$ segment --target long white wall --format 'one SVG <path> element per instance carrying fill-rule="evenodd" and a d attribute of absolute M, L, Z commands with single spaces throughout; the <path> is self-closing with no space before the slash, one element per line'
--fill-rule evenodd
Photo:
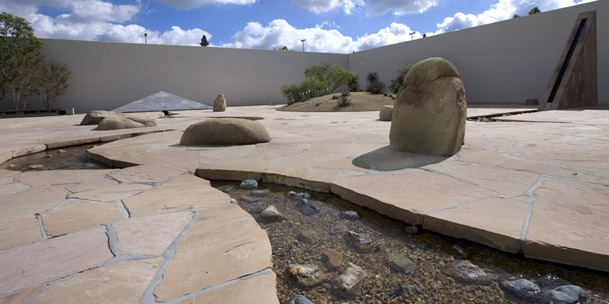
<path fill-rule="evenodd" d="M 599 103 L 609 103 L 609 1 L 603 0 L 591 3 L 477 27 L 360 52 L 349 55 L 349 68 L 359 76 L 361 88 L 365 88 L 366 74 L 371 71 L 378 71 L 382 80 L 388 85 L 395 74 L 397 67 L 408 62 L 412 64 L 429 57 L 444 57 L 456 66 L 462 77 L 466 91 L 468 103 L 524 103 L 528 98 L 542 99 L 551 76 L 561 55 L 579 13 L 593 10 L 597 10 L 597 38 Z"/>
<path fill-rule="evenodd" d="M 339 65 L 356 73 L 360 79 L 360 87 L 365 88 L 366 73 L 376 70 L 388 86 L 398 67 L 407 62 L 413 64 L 425 58 L 437 56 L 446 58 L 455 64 L 461 74 L 469 103 L 522 103 L 529 98 L 541 99 L 577 17 L 580 12 L 597 10 L 597 18 L 599 103 L 609 103 L 609 1 L 603 0 L 586 4 L 459 31 L 350 54 L 330 54 L 301 52 L 134 44 L 44 39 L 44 52 L 48 59 L 68 65 L 73 75 L 68 94 L 59 98 L 57 107 L 63 109 L 75 108 L 78 114 L 94 109 L 113 109 L 162 90 L 211 105 L 218 93 L 225 93 L 229 106 L 278 104 L 285 102 L 280 92 L 281 85 L 300 82 L 304 77 L 303 70 L 312 65 L 327 62 Z M 41 109 L 42 105 L 37 96 L 29 99 L 28 109 Z M 0 102 L 0 110 L 9 110 L 13 107 L 9 99 Z"/>

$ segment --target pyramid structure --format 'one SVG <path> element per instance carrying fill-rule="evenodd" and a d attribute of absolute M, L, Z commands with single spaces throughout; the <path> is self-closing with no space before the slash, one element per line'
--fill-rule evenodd
<path fill-rule="evenodd" d="M 211 109 L 211 106 L 184 98 L 164 91 L 161 91 L 154 94 L 112 110 L 114 112 L 119 112 L 123 113 L 130 112 L 147 112 L 168 111 L 191 110 L 196 110 Z"/>

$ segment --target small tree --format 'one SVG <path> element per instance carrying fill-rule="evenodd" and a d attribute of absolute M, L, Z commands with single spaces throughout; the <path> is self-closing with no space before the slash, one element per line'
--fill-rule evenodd
<path fill-rule="evenodd" d="M 200 44 L 202 47 L 206 47 L 210 44 L 209 43 L 207 39 L 206 35 L 203 35 L 201 39 Z"/>
<path fill-rule="evenodd" d="M 41 77 L 40 86 L 40 97 L 47 111 L 51 110 L 59 96 L 66 94 L 69 87 L 69 81 L 71 78 L 71 73 L 66 64 L 58 64 L 49 62 L 45 62 L 42 66 L 40 72 Z"/>
<path fill-rule="evenodd" d="M 514 14 L 513 17 L 513 19 L 519 18 L 521 16 L 517 14 Z"/>
<path fill-rule="evenodd" d="M 286 46 L 284 46 L 278 49 L 280 51 L 289 51 L 288 47 Z"/>
<path fill-rule="evenodd" d="M 529 12 L 528 15 L 531 15 L 541 13 L 540 9 L 537 7 L 532 8 Z"/>
<path fill-rule="evenodd" d="M 411 68 L 411 67 L 407 62 L 406 64 L 402 66 L 396 70 L 396 78 L 392 80 L 391 79 L 391 83 L 390 88 L 391 88 L 393 92 L 397 94 L 402 85 L 404 81 L 405 77 Z"/>
<path fill-rule="evenodd" d="M 358 76 L 355 76 L 349 81 L 348 86 L 350 92 L 356 92 L 360 91 L 359 83 L 359 79 Z"/>
<path fill-rule="evenodd" d="M 309 78 L 313 78 L 327 83 L 330 90 L 330 93 L 335 91 L 339 87 L 347 84 L 355 75 L 351 72 L 341 68 L 341 67 L 336 65 L 332 65 L 326 62 L 318 65 L 314 65 L 310 67 L 305 70 L 305 77 Z"/>
<path fill-rule="evenodd" d="M 373 94 L 380 94 L 384 92 L 385 90 L 385 84 L 381 81 L 380 81 L 378 72 L 369 72 L 367 75 L 367 79 L 368 83 L 366 91 Z"/>

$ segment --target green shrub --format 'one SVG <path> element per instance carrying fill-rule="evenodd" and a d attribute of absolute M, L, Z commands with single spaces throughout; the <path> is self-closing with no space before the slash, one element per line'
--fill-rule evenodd
<path fill-rule="evenodd" d="M 349 105 L 350 105 L 351 102 L 347 95 L 342 94 L 338 102 L 338 106 L 341 107 L 345 107 Z"/>
<path fill-rule="evenodd" d="M 346 97 L 350 96 L 350 92 L 343 92 L 341 95 L 341 97 Z"/>
<path fill-rule="evenodd" d="M 333 95 L 332 98 L 332 100 L 336 100 L 339 99 L 339 95 Z"/>
<path fill-rule="evenodd" d="M 284 85 L 281 87 L 281 91 L 288 104 L 292 104 L 296 102 L 303 102 L 313 98 L 329 94 L 333 92 L 342 85 L 346 85 L 355 77 L 354 74 L 336 65 L 332 65 L 329 63 L 323 63 L 319 65 L 314 65 L 306 69 L 304 73 L 306 77 L 300 84 Z"/>
<path fill-rule="evenodd" d="M 350 92 L 356 92 L 360 91 L 359 83 L 359 79 L 358 76 L 355 76 L 349 81 L 348 86 Z"/>
<path fill-rule="evenodd" d="M 327 83 L 311 78 L 305 78 L 300 85 L 284 85 L 281 87 L 281 91 L 284 97 L 288 102 L 288 104 L 292 104 L 298 102 L 303 102 L 313 98 L 325 95 L 330 93 Z"/>
<path fill-rule="evenodd" d="M 332 65 L 326 62 L 318 65 L 314 65 L 306 69 L 304 73 L 306 78 L 311 78 L 327 83 L 330 93 L 334 91 L 341 86 L 349 83 L 355 76 L 352 72 L 346 70 L 337 65 Z"/>
<path fill-rule="evenodd" d="M 408 64 L 405 64 L 396 70 L 396 78 L 391 81 L 391 83 L 390 87 L 393 92 L 397 94 L 402 85 L 407 74 L 411 68 L 412 66 Z"/>
<path fill-rule="evenodd" d="M 380 81 L 378 72 L 370 72 L 367 74 L 367 78 L 368 84 L 366 90 L 368 92 L 374 94 L 380 94 L 384 92 L 386 87 L 384 83 Z"/>

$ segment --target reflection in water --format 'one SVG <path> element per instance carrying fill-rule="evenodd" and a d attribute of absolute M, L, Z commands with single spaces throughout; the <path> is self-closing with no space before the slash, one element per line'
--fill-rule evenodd
<path fill-rule="evenodd" d="M 100 163 L 93 161 L 86 156 L 86 150 L 97 145 L 89 144 L 45 151 L 12 159 L 4 163 L 0 164 L 0 169 L 5 169 L 24 172 L 34 170 L 70 170 L 93 169 L 106 169 L 108 167 Z"/>

